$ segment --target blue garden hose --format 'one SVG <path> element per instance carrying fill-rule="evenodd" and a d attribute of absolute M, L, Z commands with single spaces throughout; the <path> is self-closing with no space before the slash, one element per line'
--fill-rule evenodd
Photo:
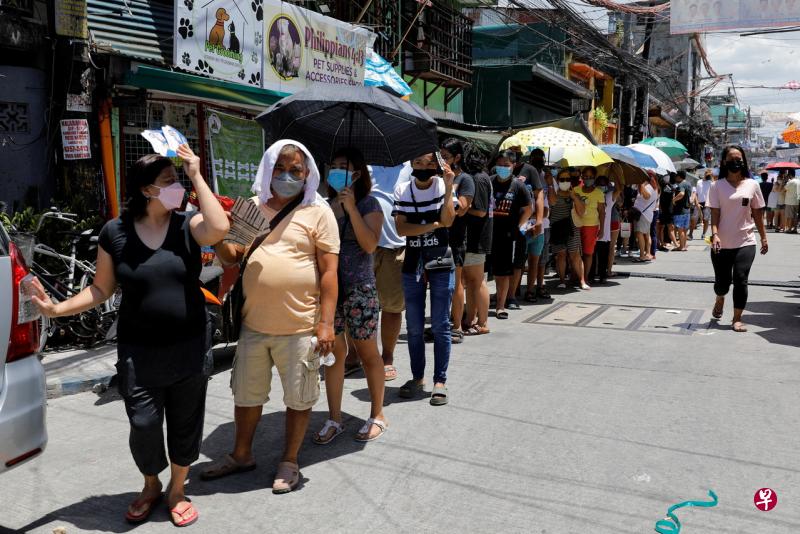
<path fill-rule="evenodd" d="M 715 507 L 718 503 L 718 496 L 710 489 L 708 493 L 712 500 L 710 501 L 685 501 L 671 506 L 668 510 L 665 519 L 657 521 L 655 525 L 655 530 L 660 534 L 679 534 L 681 529 L 681 524 L 678 518 L 674 513 L 678 509 L 691 506 L 698 507 Z"/>

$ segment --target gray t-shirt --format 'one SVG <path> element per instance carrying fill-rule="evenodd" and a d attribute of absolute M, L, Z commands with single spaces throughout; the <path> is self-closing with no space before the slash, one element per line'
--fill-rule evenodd
<path fill-rule="evenodd" d="M 462 248 L 466 246 L 466 231 L 467 233 L 466 215 L 460 216 L 457 215 L 450 228 L 449 237 L 449 243 L 452 248 Z M 461 196 L 474 198 L 475 194 L 475 183 L 472 176 L 463 172 L 454 178 L 454 185 L 453 189 L 454 193 L 454 203 L 456 198 Z"/>
<path fill-rule="evenodd" d="M 345 292 L 358 285 L 375 284 L 375 279 L 373 269 L 373 257 L 362 249 L 358 242 L 351 221 L 342 214 L 337 219 L 341 241 L 338 268 L 339 280 L 342 285 L 341 291 Z M 357 208 L 362 217 L 374 212 L 383 212 L 377 199 L 369 195 L 357 203 Z"/>

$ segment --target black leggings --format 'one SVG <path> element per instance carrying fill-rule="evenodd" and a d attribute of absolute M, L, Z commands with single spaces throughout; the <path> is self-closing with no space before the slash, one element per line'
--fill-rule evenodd
<path fill-rule="evenodd" d="M 715 281 L 714 288 L 716 296 L 724 296 L 728 293 L 731 283 L 733 283 L 733 304 L 735 309 L 744 309 L 748 299 L 748 281 L 749 273 L 756 255 L 756 245 L 751 245 L 735 249 L 722 249 L 718 252 L 711 251 L 711 258 L 715 273 Z"/>
<path fill-rule="evenodd" d="M 204 418 L 206 390 L 209 378 L 203 374 L 196 374 L 170 385 L 162 387 L 147 387 L 131 386 L 121 390 L 130 424 L 129 444 L 134 461 L 143 475 L 157 475 L 169 465 L 164 448 L 163 424 L 166 417 L 168 454 L 172 463 L 181 466 L 188 466 L 198 458 L 201 444 Z"/>

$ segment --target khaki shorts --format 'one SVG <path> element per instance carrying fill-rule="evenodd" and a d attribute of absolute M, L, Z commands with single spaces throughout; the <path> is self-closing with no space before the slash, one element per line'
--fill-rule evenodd
<path fill-rule="evenodd" d="M 798 205 L 794 205 L 786 204 L 784 208 L 784 215 L 786 219 L 793 220 L 798 218 Z"/>
<path fill-rule="evenodd" d="M 484 265 L 486 258 L 486 254 L 473 253 L 467 252 L 464 261 L 463 265 L 464 267 L 476 265 Z"/>
<path fill-rule="evenodd" d="M 268 402 L 271 389 L 272 373 L 273 366 L 277 367 L 284 393 L 283 401 L 287 408 L 300 411 L 307 410 L 315 405 L 320 395 L 320 380 L 319 373 L 320 361 L 311 344 L 312 333 L 280 336 L 265 334 L 251 330 L 243 326 L 236 350 L 230 384 L 233 392 L 235 405 L 243 407 L 260 406 Z"/>
<path fill-rule="evenodd" d="M 393 313 L 400 313 L 404 311 L 405 305 L 402 284 L 402 269 L 404 258 L 404 248 L 396 249 L 390 249 L 379 247 L 374 252 L 374 268 L 376 283 L 381 309 L 386 312 Z"/>

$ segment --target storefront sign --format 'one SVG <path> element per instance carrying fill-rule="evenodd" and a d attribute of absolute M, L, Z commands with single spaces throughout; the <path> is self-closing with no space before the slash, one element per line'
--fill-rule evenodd
<path fill-rule="evenodd" d="M 670 33 L 677 34 L 703 32 L 722 30 L 751 28 L 793 26 L 800 24 L 800 0 L 727 0 L 723 2 L 719 0 L 672 0 L 670 7 Z"/>
<path fill-rule="evenodd" d="M 212 171 L 218 193 L 232 198 L 252 196 L 251 190 L 264 149 L 263 129 L 253 120 L 248 120 L 217 112 L 209 112 L 207 120 L 208 130 L 211 139 Z"/>
<path fill-rule="evenodd" d="M 91 159 L 89 126 L 86 119 L 68 119 L 60 121 L 64 160 Z"/>
<path fill-rule="evenodd" d="M 66 94 L 66 105 L 68 111 L 85 112 L 91 112 L 92 108 L 91 99 L 91 95 L 87 93 L 73 94 Z"/>
<path fill-rule="evenodd" d="M 176 67 L 197 74 L 201 74 L 231 82 L 261 86 L 264 31 L 264 7 L 261 1 L 214 0 L 203 2 L 196 0 L 175 0 L 173 63 Z"/>
<path fill-rule="evenodd" d="M 86 39 L 88 38 L 87 0 L 55 0 L 55 30 L 57 35 Z"/>
<path fill-rule="evenodd" d="M 370 34 L 367 30 L 359 29 L 347 23 L 283 2 L 269 2 L 264 7 L 265 38 L 264 43 L 264 88 L 292 94 L 312 83 L 326 83 L 346 86 L 363 85 L 367 45 Z"/>

